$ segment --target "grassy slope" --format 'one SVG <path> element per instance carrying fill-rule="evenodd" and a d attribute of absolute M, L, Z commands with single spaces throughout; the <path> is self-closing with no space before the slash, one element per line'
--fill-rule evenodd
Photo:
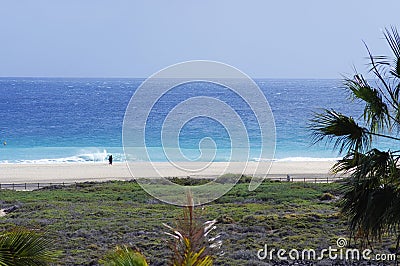
<path fill-rule="evenodd" d="M 166 258 L 169 254 L 165 242 L 168 237 L 163 234 L 165 230 L 161 223 L 173 224 L 174 219 L 182 212 L 181 208 L 161 203 L 149 196 L 134 182 L 110 182 L 106 183 L 87 183 L 72 187 L 36 191 L 30 192 L 0 191 L 0 208 L 19 203 L 21 208 L 5 217 L 0 218 L 0 230 L 8 229 L 15 225 L 41 229 L 57 240 L 58 248 L 65 252 L 60 260 L 60 265 L 94 265 L 108 250 L 112 249 L 118 244 L 127 244 L 139 248 L 149 259 L 152 265 L 164 265 Z M 229 193 L 215 202 L 206 206 L 202 212 L 203 218 L 207 220 L 218 218 L 217 231 L 221 236 L 223 242 L 222 249 L 224 255 L 217 258 L 217 265 L 261 265 L 256 256 L 257 250 L 267 244 L 272 248 L 276 247 L 289 249 L 294 248 L 310 248 L 327 247 L 335 244 L 337 236 L 346 236 L 345 224 L 338 214 L 338 210 L 334 201 L 320 201 L 320 196 L 327 191 L 337 196 L 337 184 L 315 184 L 264 182 L 256 191 L 248 192 L 246 183 L 237 184 Z"/>

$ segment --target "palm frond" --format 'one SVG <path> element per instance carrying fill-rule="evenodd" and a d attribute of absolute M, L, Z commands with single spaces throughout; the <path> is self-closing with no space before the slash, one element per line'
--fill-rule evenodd
<path fill-rule="evenodd" d="M 345 150 L 352 150 L 361 151 L 369 147 L 371 141 L 371 137 L 367 129 L 360 126 L 356 123 L 352 117 L 348 117 L 333 110 L 324 110 L 324 112 L 314 114 L 314 118 L 310 120 L 310 128 L 313 134 L 314 143 L 325 140 L 329 143 L 334 142 L 334 149 L 338 149 L 340 154 Z"/>
<path fill-rule="evenodd" d="M 378 240 L 387 231 L 399 222 L 392 219 L 394 202 L 400 195 L 400 190 L 397 191 L 392 181 L 394 177 L 399 178 L 399 170 L 397 167 L 397 160 L 391 152 L 381 151 L 377 149 L 373 149 L 365 154 L 360 154 L 354 153 L 347 158 L 351 161 L 350 165 L 346 159 L 339 161 L 336 167 L 341 167 L 345 169 L 351 169 L 351 175 L 345 181 L 342 188 L 344 195 L 341 202 L 342 212 L 348 217 L 351 231 L 357 232 L 358 236 L 364 239 Z"/>
<path fill-rule="evenodd" d="M 375 71 L 382 73 L 382 76 L 387 76 L 388 71 L 390 74 L 390 69 L 392 61 L 392 58 L 387 56 L 382 55 L 380 56 L 374 56 L 370 54 L 367 58 L 370 61 L 366 64 L 369 68 L 369 72 L 371 72 L 375 73 Z"/>
<path fill-rule="evenodd" d="M 400 58 L 397 58 L 395 61 L 395 65 L 394 69 L 393 69 L 389 72 L 394 76 L 398 78 L 400 78 Z"/>
<path fill-rule="evenodd" d="M 103 259 L 99 262 L 103 265 L 112 266 L 147 266 L 148 264 L 145 257 L 138 251 L 135 251 L 130 248 L 126 246 L 121 247 L 117 246 L 115 250 L 109 254 Z"/>
<path fill-rule="evenodd" d="M 354 170 L 358 165 L 358 163 L 360 159 L 360 157 L 365 156 L 364 154 L 354 151 L 350 151 L 341 159 L 337 161 L 331 169 L 332 174 L 338 174 L 340 173 L 347 174 Z"/>
<path fill-rule="evenodd" d="M 386 61 L 382 62 L 376 61 L 376 57 L 373 56 L 370 51 L 367 45 L 364 43 L 369 55 L 369 64 L 371 67 L 370 72 L 372 72 L 379 81 L 381 83 L 382 87 L 378 86 L 378 90 L 380 91 L 382 95 L 393 108 L 397 107 L 398 103 L 397 99 L 394 94 L 391 85 L 386 77 L 387 69 L 386 71 L 387 66 L 387 62 Z"/>
<path fill-rule="evenodd" d="M 42 235 L 30 230 L 29 230 L 19 228 L 12 231 L 3 233 L 0 234 L 0 266 L 6 266 L 11 265 L 15 266 L 24 265 L 46 265 L 49 263 L 54 261 L 59 256 L 60 252 L 56 251 L 52 241 Z"/>
<path fill-rule="evenodd" d="M 390 125 L 389 112 L 387 104 L 383 101 L 382 96 L 378 90 L 371 87 L 365 80 L 362 75 L 358 74 L 354 76 L 354 79 L 345 79 L 345 84 L 348 89 L 352 92 L 353 97 L 361 100 L 365 103 L 364 114 L 364 118 L 366 122 L 370 124 L 370 131 L 375 132 L 385 127 Z"/>
<path fill-rule="evenodd" d="M 385 29 L 383 33 L 385 38 L 387 41 L 393 53 L 396 58 L 400 58 L 400 36 L 396 28 L 392 26 L 390 29 L 386 28 Z"/>

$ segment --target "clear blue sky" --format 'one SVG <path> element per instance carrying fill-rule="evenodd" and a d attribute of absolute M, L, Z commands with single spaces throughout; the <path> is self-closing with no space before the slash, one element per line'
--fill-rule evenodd
<path fill-rule="evenodd" d="M 0 0 L 0 76 L 81 77 L 146 77 L 166 66 L 186 60 L 203 59 L 219 61 L 233 65 L 253 77 L 282 78 L 340 78 L 341 74 L 351 74 L 353 65 L 364 71 L 366 53 L 362 40 L 366 42 L 375 54 L 384 54 L 388 52 L 381 30 L 390 25 L 400 26 L 400 0 L 369 1 L 351 0 L 324 1 L 318 0 L 246 0 L 239 1 L 231 0 L 161 0 L 157 1 L 119 0 Z"/>

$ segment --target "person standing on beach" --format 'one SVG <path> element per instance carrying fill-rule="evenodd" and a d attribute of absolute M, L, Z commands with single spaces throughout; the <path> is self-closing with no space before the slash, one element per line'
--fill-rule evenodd
<path fill-rule="evenodd" d="M 108 159 L 110 165 L 112 165 L 113 158 L 111 154 Z"/>

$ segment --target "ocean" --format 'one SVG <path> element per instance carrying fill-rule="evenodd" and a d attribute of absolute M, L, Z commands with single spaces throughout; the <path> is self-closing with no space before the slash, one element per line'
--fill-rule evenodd
<path fill-rule="evenodd" d="M 0 147 L 0 163 L 60 163 L 83 162 L 93 163 L 106 161 L 108 155 L 112 154 L 115 161 L 125 161 L 122 145 L 122 130 L 125 111 L 132 95 L 144 79 L 134 79 L 22 78 L 0 78 L 0 110 L 1 114 L 0 125 L 0 141 L 7 144 Z M 350 114 L 357 118 L 362 112 L 362 106 L 358 103 L 349 101 L 347 92 L 342 88 L 342 81 L 333 79 L 254 79 L 270 104 L 275 121 L 276 129 L 276 145 L 275 160 L 299 161 L 304 160 L 333 160 L 341 155 L 322 143 L 312 145 L 311 133 L 308 127 L 309 120 L 315 112 L 325 108 L 332 108 L 346 114 Z M 252 122 L 254 118 L 237 95 L 231 94 L 223 89 L 199 83 L 182 88 L 178 88 L 155 104 L 146 127 L 146 144 L 151 152 L 153 161 L 165 161 L 160 134 L 162 122 L 175 105 L 191 97 L 200 96 L 214 97 L 229 103 L 245 122 L 251 144 L 257 150 L 258 135 L 250 132 L 257 132 Z M 214 120 L 201 117 L 188 122 L 181 130 L 179 136 L 180 148 L 189 159 L 199 157 L 199 141 L 207 136 L 213 139 L 217 150 L 215 161 L 229 161 L 230 140 L 226 130 Z M 260 160 L 264 159 L 255 157 L 250 160 Z"/>

